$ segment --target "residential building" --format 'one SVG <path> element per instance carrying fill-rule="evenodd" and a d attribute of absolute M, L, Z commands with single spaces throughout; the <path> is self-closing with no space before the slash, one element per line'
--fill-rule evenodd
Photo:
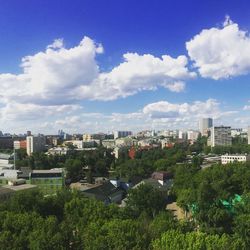
<path fill-rule="evenodd" d="M 99 183 L 92 184 L 86 183 L 85 184 L 81 183 L 79 186 L 77 183 L 70 187 L 78 190 L 85 196 L 96 199 L 102 201 L 106 204 L 115 203 L 120 203 L 123 197 L 124 192 L 121 188 L 114 185 L 109 181 L 105 181 L 105 182 L 99 184 Z"/>
<path fill-rule="evenodd" d="M 135 139 L 128 137 L 124 137 L 126 138 L 117 138 L 115 141 L 115 146 L 120 147 L 125 147 L 136 146 L 138 143 L 139 142 Z"/>
<path fill-rule="evenodd" d="M 11 154 L 8 154 L 0 153 L 0 170 L 7 169 L 12 169 L 14 168 L 14 164 L 12 163 L 13 159 L 13 154 L 9 155 Z"/>
<path fill-rule="evenodd" d="M 70 144 L 74 146 L 76 148 L 80 150 L 87 148 L 94 148 L 98 146 L 99 144 L 100 146 L 100 142 L 99 140 L 95 140 L 91 139 L 93 140 L 74 140 L 66 141 L 65 140 L 64 145 L 70 145 Z"/>
<path fill-rule="evenodd" d="M 208 133 L 209 129 L 213 127 L 213 119 L 211 118 L 201 118 L 199 122 L 199 129 L 202 136 L 208 136 Z"/>
<path fill-rule="evenodd" d="M 221 162 L 223 165 L 226 164 L 236 162 L 245 162 L 250 161 L 250 154 L 240 155 L 233 155 L 225 154 L 227 155 L 222 155 L 221 158 Z"/>
<path fill-rule="evenodd" d="M 27 147 L 26 152 L 27 150 L 27 155 L 29 155 L 29 157 L 32 153 L 37 152 L 41 152 L 45 149 L 45 145 L 46 141 L 44 136 L 40 135 L 36 136 L 30 135 L 32 136 L 27 136 L 26 139 Z"/>
<path fill-rule="evenodd" d="M 83 141 L 88 141 L 93 140 L 93 138 L 91 134 L 83 134 Z"/>
<path fill-rule="evenodd" d="M 165 139 L 160 140 L 162 148 L 163 150 L 163 148 L 167 148 L 168 146 L 171 142 L 172 141 L 168 138 L 163 138 Z"/>
<path fill-rule="evenodd" d="M 139 140 L 138 142 L 138 146 L 143 147 L 149 147 L 153 145 L 154 144 L 154 140 L 150 138 L 151 139 L 147 139 Z"/>
<path fill-rule="evenodd" d="M 152 173 L 151 178 L 158 181 L 161 185 L 165 185 L 169 187 L 170 188 L 173 183 L 173 174 L 169 172 L 165 171 L 155 171 L 157 172 L 153 172 L 153 175 Z"/>
<path fill-rule="evenodd" d="M 30 184 L 35 185 L 45 194 L 51 194 L 55 193 L 63 188 L 65 183 L 64 172 L 62 169 L 52 169 L 48 170 L 34 170 L 29 174 Z"/>
<path fill-rule="evenodd" d="M 188 130 L 190 131 L 187 131 L 187 139 L 191 141 L 191 142 L 195 142 L 198 138 L 200 134 L 200 132 L 192 130 Z"/>
<path fill-rule="evenodd" d="M 14 139 L 10 136 L 2 136 L 4 137 L 0 137 L 0 149 L 13 149 L 13 143 Z"/>
<path fill-rule="evenodd" d="M 114 134 L 114 139 L 126 137 L 132 135 L 132 132 L 130 131 L 115 131 Z"/>
<path fill-rule="evenodd" d="M 10 169 L 6 169 L 2 168 L 4 169 L 0 169 L 0 185 L 3 184 L 4 184 L 9 180 L 14 179 L 18 179 L 20 174 L 23 173 L 19 170 Z"/>
<path fill-rule="evenodd" d="M 102 141 L 102 146 L 108 148 L 115 148 L 115 140 L 113 139 L 107 139 Z"/>
<path fill-rule="evenodd" d="M 19 149 L 26 149 L 27 147 L 27 145 L 26 140 L 15 140 L 14 143 L 14 149 L 18 150 Z"/>
<path fill-rule="evenodd" d="M 55 148 L 51 148 L 48 150 L 48 154 L 51 155 L 67 155 L 70 150 L 68 147 L 53 147 Z"/>
<path fill-rule="evenodd" d="M 215 126 L 211 128 L 211 145 L 212 147 L 217 146 L 231 146 L 232 144 L 231 127 L 225 126 Z"/>
<path fill-rule="evenodd" d="M 188 139 L 188 135 L 186 131 L 179 131 L 178 134 L 178 139 L 187 140 Z"/>

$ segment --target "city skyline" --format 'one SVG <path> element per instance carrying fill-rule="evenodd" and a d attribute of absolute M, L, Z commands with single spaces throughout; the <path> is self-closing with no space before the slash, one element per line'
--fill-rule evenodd
<path fill-rule="evenodd" d="M 156 130 L 167 129 L 198 129 L 198 122 L 200 118 L 212 117 L 216 125 L 247 128 L 250 123 L 250 74 L 250 27 L 248 2 L 229 3 L 225 1 L 204 3 L 194 1 L 195 10 L 182 1 L 174 4 L 161 1 L 156 3 L 148 2 L 143 4 L 143 16 L 137 13 L 143 3 L 130 1 L 121 4 L 111 1 L 104 3 L 100 1 L 68 1 L 60 2 L 39 1 L 33 4 L 26 0 L 21 3 L 3 3 L 0 12 L 0 88 L 0 130 L 4 132 L 19 133 L 30 130 L 36 133 L 43 132 L 51 135 L 61 129 L 69 133 L 126 130 L 138 131 L 148 129 Z"/>

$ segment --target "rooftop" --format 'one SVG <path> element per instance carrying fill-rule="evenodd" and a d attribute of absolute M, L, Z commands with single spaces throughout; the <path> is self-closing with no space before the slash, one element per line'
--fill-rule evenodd
<path fill-rule="evenodd" d="M 3 188 L 8 189 L 14 191 L 19 191 L 24 190 L 31 189 L 36 187 L 36 185 L 26 184 L 21 184 L 23 185 L 18 185 L 12 186 L 8 185 L 4 185 Z"/>
<path fill-rule="evenodd" d="M 61 173 L 64 171 L 61 169 L 51 169 L 49 170 L 34 170 L 31 172 L 35 174 L 39 174 L 54 173 Z"/>

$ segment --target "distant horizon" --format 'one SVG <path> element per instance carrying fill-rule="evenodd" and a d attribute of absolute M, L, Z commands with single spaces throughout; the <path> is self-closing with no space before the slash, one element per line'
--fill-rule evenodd
<path fill-rule="evenodd" d="M 185 132 L 190 131 L 199 131 L 199 127 L 195 128 L 176 128 L 150 129 L 138 130 L 120 129 L 115 130 L 111 131 L 91 131 L 93 132 L 83 131 L 73 132 L 67 131 L 62 128 L 63 132 L 70 135 L 77 134 L 81 135 L 82 134 L 102 134 L 100 133 L 107 134 L 112 134 L 116 131 L 131 131 L 133 135 L 140 132 L 147 131 L 153 131 L 157 132 L 164 131 L 173 131 L 177 130 Z M 57 131 L 50 133 L 43 133 L 42 131 L 34 132 L 31 131 L 32 134 L 30 135 L 36 135 L 41 134 L 46 136 L 51 135 L 58 135 L 58 131 L 56 132 Z M 247 130 L 250 126 L 244 127 L 233 127 L 229 125 L 219 124 L 214 124 L 214 127 L 219 126 L 230 126 L 232 130 L 234 129 L 238 129 Z M 27 133 L 23 132 L 17 133 L 19 132 L 12 132 L 4 131 L 0 130 L 3 134 L 20 135 L 27 135 Z"/>

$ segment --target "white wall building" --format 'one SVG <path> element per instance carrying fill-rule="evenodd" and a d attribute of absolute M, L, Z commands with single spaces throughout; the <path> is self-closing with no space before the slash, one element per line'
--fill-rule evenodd
<path fill-rule="evenodd" d="M 67 155 L 67 154 L 69 151 L 68 147 L 53 147 L 55 148 L 51 148 L 48 150 L 48 154 L 51 155 Z"/>
<path fill-rule="evenodd" d="M 250 155 L 233 155 L 225 154 L 227 155 L 222 155 L 221 158 L 221 162 L 224 166 L 224 164 L 232 163 L 236 161 L 237 162 L 243 162 L 250 161 Z"/>
<path fill-rule="evenodd" d="M 222 126 L 218 126 L 216 127 L 212 127 L 211 130 L 211 139 L 210 137 L 211 145 L 212 147 L 217 146 L 231 146 L 232 144 L 231 127 Z"/>
<path fill-rule="evenodd" d="M 199 122 L 199 129 L 202 136 L 208 136 L 208 133 L 209 129 L 213 127 L 213 119 L 211 118 L 201 118 Z"/>
<path fill-rule="evenodd" d="M 18 177 L 22 172 L 20 170 L 8 169 L 3 169 L 1 170 L 0 171 L 0 178 L 7 179 L 17 179 Z"/>
<path fill-rule="evenodd" d="M 190 131 L 187 131 L 187 139 L 192 141 L 193 142 L 197 140 L 199 136 L 200 132 L 192 130 L 188 130 Z"/>

